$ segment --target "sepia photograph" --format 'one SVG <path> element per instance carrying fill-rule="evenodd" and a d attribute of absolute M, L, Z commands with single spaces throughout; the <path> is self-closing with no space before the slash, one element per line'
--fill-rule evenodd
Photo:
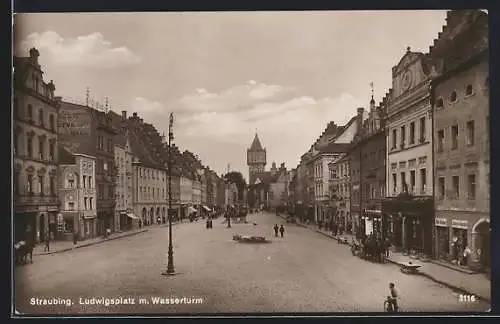
<path fill-rule="evenodd" d="M 457 10 L 287 11 L 18 13 L 13 17 L 12 121 L 12 316 L 177 316 L 329 314 L 444 312 L 460 314 L 490 312 L 491 304 L 489 20 L 487 9 Z"/>

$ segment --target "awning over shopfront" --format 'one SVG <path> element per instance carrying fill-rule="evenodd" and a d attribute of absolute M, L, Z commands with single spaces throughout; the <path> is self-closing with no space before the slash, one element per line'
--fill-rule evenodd
<path fill-rule="evenodd" d="M 131 218 L 132 219 L 140 219 L 132 213 L 126 213 L 127 217 Z"/>
<path fill-rule="evenodd" d="M 192 213 L 193 212 L 197 212 L 197 211 L 194 207 L 190 206 L 188 207 L 188 211 Z"/>
<path fill-rule="evenodd" d="M 210 208 L 204 205 L 202 206 L 206 211 L 210 212 L 212 210 Z"/>

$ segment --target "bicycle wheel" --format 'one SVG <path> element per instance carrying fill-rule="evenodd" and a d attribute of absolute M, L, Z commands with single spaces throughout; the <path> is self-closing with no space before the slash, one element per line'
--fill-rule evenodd
<path fill-rule="evenodd" d="M 384 312 L 389 312 L 388 305 L 388 301 L 384 301 Z"/>

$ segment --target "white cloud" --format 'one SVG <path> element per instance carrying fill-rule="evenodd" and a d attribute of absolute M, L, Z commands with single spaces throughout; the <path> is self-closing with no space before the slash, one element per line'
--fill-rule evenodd
<path fill-rule="evenodd" d="M 64 67 L 82 67 L 111 68 L 120 66 L 137 64 L 141 61 L 140 57 L 135 54 L 129 49 L 125 47 L 113 47 L 112 43 L 104 38 L 101 33 L 94 33 L 87 35 L 74 38 L 64 38 L 54 31 L 46 31 L 42 33 L 35 33 L 31 34 L 21 42 L 16 54 L 25 56 L 31 47 L 36 47 L 39 51 L 45 62 Z"/>
<path fill-rule="evenodd" d="M 136 112 L 140 114 L 156 114 L 160 113 L 165 110 L 164 109 L 164 105 L 162 103 L 155 101 L 149 100 L 143 97 L 136 97 L 132 100 L 131 107 L 135 113 Z"/>

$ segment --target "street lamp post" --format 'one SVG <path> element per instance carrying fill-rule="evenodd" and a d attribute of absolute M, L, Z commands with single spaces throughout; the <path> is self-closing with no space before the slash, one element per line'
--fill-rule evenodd
<path fill-rule="evenodd" d="M 167 271 L 161 274 L 166 275 L 174 275 L 175 273 L 173 258 L 172 230 L 172 189 L 171 183 L 172 171 L 172 162 L 171 143 L 173 139 L 173 132 L 172 128 L 173 124 L 173 113 L 170 113 L 169 121 L 168 140 L 168 210 L 169 232 L 169 236 L 168 259 Z"/>

